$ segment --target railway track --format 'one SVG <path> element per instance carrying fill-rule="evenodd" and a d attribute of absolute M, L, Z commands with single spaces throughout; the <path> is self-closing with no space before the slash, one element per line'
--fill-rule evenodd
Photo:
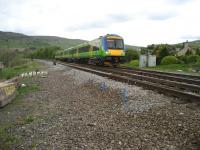
<path fill-rule="evenodd" d="M 150 72 L 148 76 L 148 72 L 142 72 L 142 70 L 137 70 L 137 71 L 126 68 L 116 68 L 102 67 L 83 65 L 75 64 L 71 64 L 63 62 L 58 62 L 61 64 L 65 65 L 81 70 L 92 73 L 112 79 L 123 82 L 140 86 L 146 89 L 152 90 L 161 93 L 182 99 L 192 101 L 196 101 L 200 102 L 200 82 L 197 78 L 193 79 L 192 77 L 174 76 L 176 75 L 166 74 L 166 75 L 162 73 L 158 74 L 157 71 L 154 75 L 154 73 Z"/>
<path fill-rule="evenodd" d="M 165 75 L 165 72 L 161 72 L 146 70 L 140 69 L 142 70 L 137 69 L 121 68 L 117 68 L 124 71 L 125 72 L 133 73 L 146 76 L 154 77 L 167 80 L 171 80 L 175 81 L 182 82 L 190 84 L 200 85 L 200 78 L 197 77 L 199 76 L 186 75 L 180 74 L 166 73 Z"/>
<path fill-rule="evenodd" d="M 121 67 L 119 68 L 133 70 L 137 71 L 141 71 L 149 73 L 160 74 L 162 74 L 172 76 L 180 77 L 184 78 L 188 78 L 200 80 L 200 76 L 195 75 L 191 75 L 176 73 L 169 72 L 159 71 L 153 70 L 143 69 L 135 68 L 125 67 Z"/>

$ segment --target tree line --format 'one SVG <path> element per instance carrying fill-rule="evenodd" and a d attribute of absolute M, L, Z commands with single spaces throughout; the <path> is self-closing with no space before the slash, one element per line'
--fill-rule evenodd
<path fill-rule="evenodd" d="M 200 48 L 195 48 L 191 50 L 193 51 L 189 51 L 183 56 L 176 56 L 177 51 L 176 50 L 177 46 L 176 45 L 160 44 L 154 45 L 156 44 L 151 44 L 153 45 L 149 45 L 145 48 L 141 48 L 141 50 L 139 51 L 135 49 L 130 48 L 126 50 L 126 54 L 125 59 L 126 62 L 130 62 L 133 60 L 139 60 L 139 55 L 148 55 L 146 54 L 156 55 L 156 60 L 157 65 L 176 64 L 180 63 L 183 64 L 194 64 L 199 63 L 200 65 Z"/>
<path fill-rule="evenodd" d="M 54 59 L 55 57 L 55 55 L 56 51 L 61 50 L 61 48 L 56 46 L 52 47 L 41 48 L 37 50 L 32 52 L 30 55 L 31 58 L 46 59 Z"/>

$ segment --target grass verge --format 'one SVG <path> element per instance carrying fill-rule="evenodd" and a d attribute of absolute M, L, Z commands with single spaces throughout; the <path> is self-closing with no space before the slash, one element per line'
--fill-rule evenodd
<path fill-rule="evenodd" d="M 17 138 L 9 132 L 10 128 L 11 128 L 11 124 L 10 123 L 8 124 L 8 123 L 3 126 L 0 126 L 0 149 L 2 150 L 6 150 L 11 149 L 11 145 L 16 143 L 17 142 Z"/>
<path fill-rule="evenodd" d="M 200 75 L 200 72 L 194 72 L 193 69 L 193 65 L 189 64 L 172 64 L 168 65 L 159 65 L 155 67 L 146 67 L 145 69 L 151 70 L 155 70 L 167 72 L 182 73 L 194 75 Z M 134 68 L 138 68 L 139 64 L 138 66 L 138 62 L 134 61 L 130 61 L 132 62 L 122 64 L 119 66 Z"/>
<path fill-rule="evenodd" d="M 15 76 L 19 75 L 24 72 L 32 71 L 40 68 L 38 67 L 40 66 L 38 62 L 32 61 L 31 60 L 26 63 L 25 64 L 13 67 L 5 68 L 0 71 L 0 79 L 9 79 Z"/>
<path fill-rule="evenodd" d="M 120 64 L 120 66 L 125 67 L 131 67 L 136 68 L 137 67 L 138 69 L 139 65 L 139 61 L 137 60 L 133 60 L 131 61 L 126 63 Z"/>
<path fill-rule="evenodd" d="M 147 69 L 156 70 L 168 72 L 184 73 L 195 75 L 200 75 L 200 73 L 198 72 L 193 72 L 192 67 L 192 65 L 186 64 L 171 64 L 169 65 L 161 65 L 154 67 L 149 67 L 145 69 Z"/>
<path fill-rule="evenodd" d="M 31 106 L 27 106 L 27 102 L 22 99 L 23 96 L 29 93 L 39 91 L 39 86 L 34 84 L 30 84 L 30 78 L 29 80 L 25 79 L 26 80 L 21 82 L 26 82 L 27 86 L 26 87 L 22 87 L 18 89 L 17 90 L 17 95 L 15 99 L 7 106 L 0 110 L 0 117 L 1 117 L 2 114 L 3 120 L 0 118 L 0 149 L 4 150 L 11 149 L 16 145 L 17 145 L 20 143 L 20 139 L 17 138 L 14 131 L 20 126 L 27 125 L 25 124 L 30 124 L 35 121 L 35 119 L 33 115 L 32 116 L 31 111 L 32 103 Z M 25 110 L 20 108 L 25 108 L 30 111 L 28 111 L 22 112 Z M 9 111 L 9 116 L 8 114 Z M 15 118 L 14 120 L 12 119 Z"/>

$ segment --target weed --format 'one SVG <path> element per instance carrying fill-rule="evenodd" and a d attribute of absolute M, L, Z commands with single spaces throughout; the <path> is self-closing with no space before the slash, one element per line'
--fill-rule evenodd
<path fill-rule="evenodd" d="M 38 144 L 31 144 L 31 148 L 34 149 L 36 149 L 37 145 Z"/>
<path fill-rule="evenodd" d="M 9 124 L 5 125 L 0 127 L 0 149 L 5 150 L 6 150 L 11 148 L 11 145 L 15 144 L 17 142 L 17 138 L 13 135 L 8 132 L 11 127 L 11 125 Z"/>
<path fill-rule="evenodd" d="M 33 122 L 34 120 L 35 119 L 31 116 L 27 116 L 24 121 L 25 124 L 29 124 Z"/>
<path fill-rule="evenodd" d="M 18 96 L 20 96 L 28 93 L 33 92 L 39 91 L 39 89 L 38 85 L 32 84 L 34 85 L 24 87 L 20 87 L 17 91 L 18 92 Z"/>

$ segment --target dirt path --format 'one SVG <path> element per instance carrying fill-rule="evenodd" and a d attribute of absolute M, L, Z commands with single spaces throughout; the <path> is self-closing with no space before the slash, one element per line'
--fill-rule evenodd
<path fill-rule="evenodd" d="M 50 74 L 45 78 L 37 77 L 24 81 L 28 86 L 31 92 L 23 94 L 12 103 L 5 108 L 0 110 L 0 123 L 1 127 L 7 125 L 6 130 L 10 143 L 6 142 L 4 138 L 0 137 L 1 148 L 20 149 L 107 149 L 196 149 L 200 148 L 200 109 L 192 109 L 187 107 L 194 104 L 178 104 L 166 102 L 165 105 L 160 105 L 153 107 L 147 111 L 137 113 L 133 112 L 126 112 L 123 105 L 121 96 L 118 90 L 109 88 L 105 91 L 101 91 L 100 85 L 92 82 L 88 82 L 77 84 L 74 76 L 66 73 L 72 69 L 62 66 L 52 66 L 52 63 L 44 63 L 43 70 L 48 70 Z M 167 98 L 161 101 L 167 101 Z"/>

